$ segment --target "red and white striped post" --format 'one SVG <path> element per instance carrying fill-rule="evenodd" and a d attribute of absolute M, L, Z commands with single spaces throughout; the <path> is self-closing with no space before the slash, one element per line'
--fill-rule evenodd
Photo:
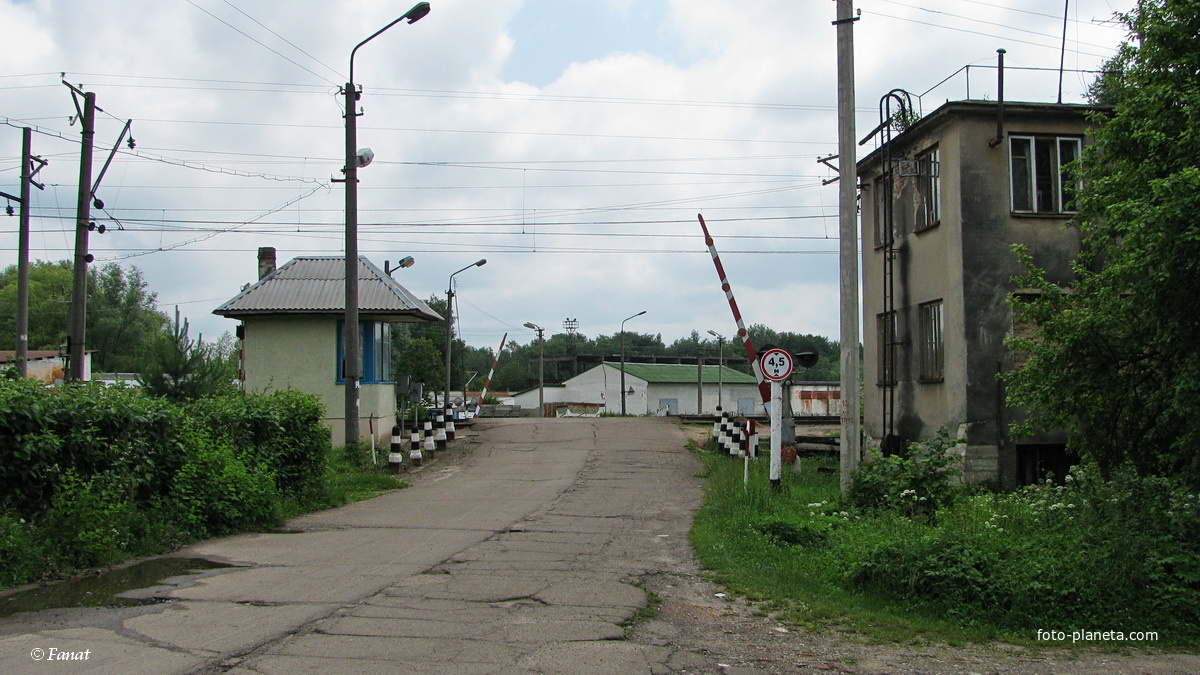
<path fill-rule="evenodd" d="M 706 244 L 710 252 L 720 280 L 722 288 L 726 295 L 738 329 L 737 335 L 741 339 L 746 352 L 747 358 L 752 365 L 753 371 L 757 379 L 761 398 L 765 406 L 770 400 L 771 392 L 768 384 L 763 376 L 760 365 L 732 291 L 711 236 L 702 215 L 698 213 L 698 219 L 704 235 Z"/>
<path fill-rule="evenodd" d="M 479 406 L 482 406 L 486 397 L 489 388 L 502 351 L 507 339 L 507 333 L 505 333 L 502 338 L 499 349 L 496 353 L 496 356 L 490 369 L 479 399 Z"/>

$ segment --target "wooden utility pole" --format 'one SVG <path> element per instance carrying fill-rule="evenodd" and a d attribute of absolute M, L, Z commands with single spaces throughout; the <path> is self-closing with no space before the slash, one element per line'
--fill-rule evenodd
<path fill-rule="evenodd" d="M 82 133 L 80 168 L 78 191 L 73 283 L 68 320 L 68 365 L 67 382 L 81 382 L 84 378 L 88 265 L 93 258 L 88 252 L 88 241 L 92 195 L 92 171 L 95 113 L 95 92 L 85 92 L 84 104 L 80 114 Z M 73 93 L 79 91 L 72 87 Z"/>
<path fill-rule="evenodd" d="M 840 484 L 843 494 L 848 490 L 852 473 L 857 467 L 861 454 L 861 422 L 859 404 L 860 379 L 857 197 L 858 182 L 856 155 L 853 25 L 857 18 L 854 13 L 852 0 L 836 0 L 838 98 L 840 289 L 841 394 L 842 402 L 841 418 Z"/>

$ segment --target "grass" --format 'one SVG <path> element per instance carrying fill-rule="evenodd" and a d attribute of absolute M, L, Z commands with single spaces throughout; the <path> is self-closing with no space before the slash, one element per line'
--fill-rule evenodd
<path fill-rule="evenodd" d="M 633 585 L 643 591 L 646 596 L 647 604 L 635 612 L 628 620 L 621 624 L 624 632 L 624 638 L 629 639 L 632 635 L 633 630 L 639 625 L 654 618 L 662 604 L 661 597 L 656 593 L 647 589 L 643 584 L 635 583 Z"/>
<path fill-rule="evenodd" d="M 369 451 L 359 452 L 342 448 L 330 449 L 326 468 L 323 494 L 308 502 L 287 504 L 284 509 L 285 519 L 314 511 L 336 507 L 368 499 L 388 491 L 407 487 L 410 482 L 389 472 L 387 463 L 372 465 L 369 460 Z"/>
<path fill-rule="evenodd" d="M 1078 508 L 1079 522 L 1044 499 L 1067 499 L 1050 487 L 1013 495 L 973 494 L 967 491 L 951 505 L 928 516 L 903 515 L 896 510 L 858 510 L 840 501 L 837 458 L 803 458 L 798 475 L 785 466 L 781 491 L 771 493 L 765 457 L 751 464 L 749 485 L 743 485 L 742 462 L 704 450 L 706 500 L 689 535 L 701 561 L 718 583 L 754 601 L 777 618 L 812 629 L 836 628 L 886 642 L 963 644 L 1001 641 L 1033 647 L 1070 649 L 1070 642 L 1037 642 L 1035 628 L 1072 631 L 1073 629 L 1158 630 L 1158 642 L 1088 643 L 1089 648 L 1150 648 L 1200 651 L 1194 612 L 1198 585 L 1186 569 L 1154 590 L 1131 586 L 1130 593 L 1153 597 L 1134 608 L 1112 600 L 1120 574 L 1103 565 L 1134 564 L 1117 558 L 1128 548 L 1101 524 L 1089 532 Z M 1141 556 L 1132 570 L 1173 569 L 1154 565 L 1154 555 L 1176 562 L 1193 554 L 1190 545 L 1167 544 L 1166 553 Z M 1070 623 L 1081 615 L 1085 626 Z M 1045 594 L 1044 609 L 1035 600 Z"/>

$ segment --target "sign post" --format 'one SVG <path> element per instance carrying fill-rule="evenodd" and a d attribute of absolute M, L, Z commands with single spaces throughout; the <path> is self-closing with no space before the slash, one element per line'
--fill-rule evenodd
<path fill-rule="evenodd" d="M 770 483 L 773 491 L 778 492 L 781 488 L 782 458 L 782 414 L 783 404 L 782 382 L 790 377 L 794 368 L 794 361 L 792 355 L 783 349 L 774 348 L 764 351 L 760 359 L 760 366 L 764 377 L 770 381 L 770 405 L 771 429 L 770 452 Z"/>

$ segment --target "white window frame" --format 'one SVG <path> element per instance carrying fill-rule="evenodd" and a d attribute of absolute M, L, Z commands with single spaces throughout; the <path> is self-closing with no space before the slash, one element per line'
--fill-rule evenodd
<path fill-rule="evenodd" d="M 1070 214 L 1076 211 L 1071 192 L 1077 194 L 1081 186 L 1077 181 L 1073 186 L 1064 172 L 1064 166 L 1080 158 L 1082 149 L 1082 139 L 1073 136 L 1023 135 L 1011 135 L 1009 139 L 1009 166 L 1010 208 L 1013 213 L 1048 214 Z M 1044 194 L 1038 194 L 1038 178 L 1048 171 L 1051 175 L 1053 190 L 1050 196 L 1052 203 L 1043 204 Z M 1038 154 L 1039 144 L 1049 144 L 1050 149 L 1049 166 L 1038 167 Z M 1023 191 L 1028 199 L 1028 204 L 1018 204 L 1019 182 L 1023 182 Z M 1016 144 L 1025 144 L 1028 152 L 1019 160 L 1015 149 Z M 1063 146 L 1074 147 L 1073 156 L 1063 161 Z M 1024 180 L 1019 180 L 1017 173 L 1018 162 L 1023 166 L 1025 175 Z"/>

